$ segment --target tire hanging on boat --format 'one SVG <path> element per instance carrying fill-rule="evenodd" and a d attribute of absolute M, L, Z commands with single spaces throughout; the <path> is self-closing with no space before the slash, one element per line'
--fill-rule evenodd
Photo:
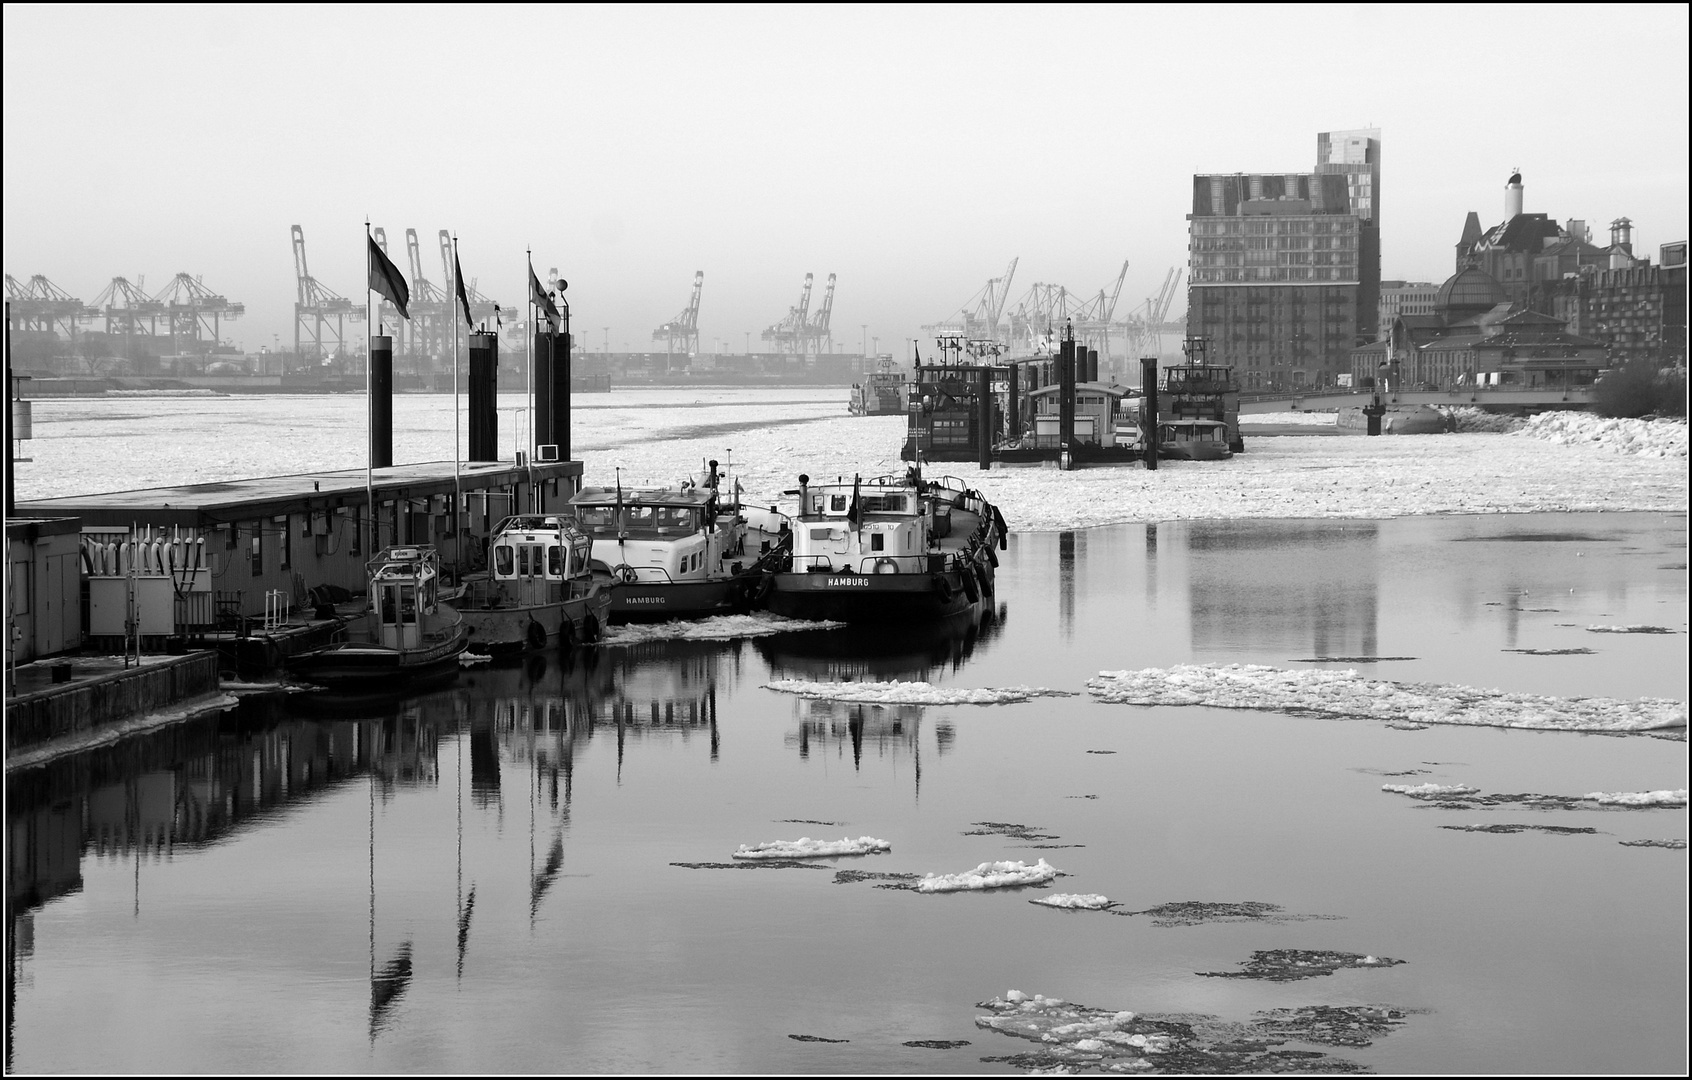
<path fill-rule="evenodd" d="M 582 625 L 581 640 L 582 644 L 594 644 L 600 640 L 601 631 L 598 619 L 594 615 L 590 614 L 585 617 Z"/>
<path fill-rule="evenodd" d="M 547 635 L 545 628 L 539 623 L 535 621 L 531 621 L 528 626 L 527 637 L 529 647 L 533 650 L 539 650 L 545 647 Z"/>
<path fill-rule="evenodd" d="M 972 565 L 966 566 L 960 574 L 960 580 L 965 596 L 971 604 L 977 603 L 980 599 L 980 592 Z"/>
<path fill-rule="evenodd" d="M 559 649 L 563 652 L 569 652 L 575 644 L 575 626 L 567 614 L 562 620 L 559 631 Z"/>
<path fill-rule="evenodd" d="M 954 595 L 954 590 L 950 581 L 942 574 L 935 574 L 932 579 L 935 593 L 943 603 L 949 603 Z"/>

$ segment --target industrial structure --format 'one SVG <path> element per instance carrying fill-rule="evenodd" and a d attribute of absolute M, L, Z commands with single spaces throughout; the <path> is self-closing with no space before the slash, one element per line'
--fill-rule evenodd
<path fill-rule="evenodd" d="M 652 340 L 666 342 L 666 353 L 690 356 L 699 351 L 698 318 L 702 290 L 703 270 L 696 271 L 690 300 L 687 307 L 671 319 L 653 331 Z"/>
<path fill-rule="evenodd" d="M 302 226 L 295 224 L 291 230 L 296 272 L 297 290 L 295 307 L 294 354 L 303 361 L 321 362 L 344 352 L 346 323 L 365 321 L 365 307 L 342 296 L 324 286 L 311 276 L 308 269 Z"/>
<path fill-rule="evenodd" d="M 830 330 L 836 275 L 830 274 L 827 281 L 822 305 L 815 314 L 809 311 L 813 284 L 813 274 L 806 273 L 799 304 L 791 308 L 785 318 L 761 332 L 761 339 L 772 343 L 774 352 L 785 354 L 817 355 L 833 352 L 833 342 Z"/>
<path fill-rule="evenodd" d="M 67 339 L 74 338 L 78 322 L 86 316 L 87 310 L 80 299 L 71 296 L 43 275 L 34 275 L 25 283 L 21 283 L 8 273 L 4 278 L 12 332 L 53 334 L 62 331 Z"/>

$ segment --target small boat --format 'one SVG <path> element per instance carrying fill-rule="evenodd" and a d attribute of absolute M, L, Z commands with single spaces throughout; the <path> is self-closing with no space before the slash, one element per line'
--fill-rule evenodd
<path fill-rule="evenodd" d="M 786 549 L 790 537 L 782 514 L 740 504 L 738 483 L 732 500 L 722 497 L 717 461 L 710 461 L 701 481 L 660 488 L 585 488 L 570 500 L 569 511 L 578 529 L 592 539 L 591 565 L 598 580 L 611 587 L 611 623 L 695 618 L 750 610 L 753 595 Z"/>
<path fill-rule="evenodd" d="M 909 404 L 911 384 L 903 373 L 892 369 L 890 358 L 884 358 L 880 363 L 877 371 L 868 375 L 862 383 L 853 383 L 848 412 L 852 415 L 881 415 L 906 413 Z"/>
<path fill-rule="evenodd" d="M 815 485 L 801 474 L 791 553 L 756 597 L 775 614 L 800 619 L 920 625 L 972 614 L 992 597 L 998 550 L 1006 545 L 1006 527 L 1000 512 L 981 495 L 954 478 L 925 481 L 916 465 L 901 475 Z"/>
<path fill-rule="evenodd" d="M 1218 420 L 1185 419 L 1159 422 L 1159 457 L 1167 459 L 1205 461 L 1222 460 L 1233 456 L 1226 422 Z"/>
<path fill-rule="evenodd" d="M 290 675 L 334 689 L 360 691 L 375 690 L 454 673 L 469 637 L 460 614 L 440 599 L 440 566 L 438 552 L 431 544 L 387 548 L 367 563 L 369 610 L 347 629 L 348 639 L 290 657 L 286 664 Z"/>
<path fill-rule="evenodd" d="M 609 620 L 611 593 L 608 583 L 596 582 L 591 567 L 591 539 L 577 528 L 571 519 L 552 515 L 516 515 L 497 524 L 488 546 L 488 570 L 465 578 L 463 590 L 453 602 L 465 620 L 472 652 L 493 656 L 595 643 Z"/>

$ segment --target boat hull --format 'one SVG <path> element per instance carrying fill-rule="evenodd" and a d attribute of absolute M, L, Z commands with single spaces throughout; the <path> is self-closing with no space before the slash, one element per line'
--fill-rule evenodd
<path fill-rule="evenodd" d="M 402 650 L 365 642 L 344 642 L 297 655 L 288 661 L 288 672 L 295 677 L 334 690 L 365 690 L 397 687 L 411 682 L 431 679 L 456 672 L 460 656 L 469 640 L 467 631 L 461 624 L 447 637 L 424 648 Z"/>
<path fill-rule="evenodd" d="M 552 603 L 459 609 L 470 639 L 470 650 L 482 655 L 501 656 L 594 643 L 611 618 L 612 590 L 600 585 L 585 596 Z"/>
<path fill-rule="evenodd" d="M 986 601 L 993 581 L 988 573 L 985 590 L 973 571 L 956 569 L 937 573 L 903 574 L 778 573 L 772 576 L 762 604 L 774 614 L 795 619 L 839 621 L 851 623 L 916 624 L 938 622 L 974 612 Z M 973 575 L 968 586 L 963 579 L 966 573 Z"/>
<path fill-rule="evenodd" d="M 618 583 L 610 588 L 610 619 L 611 623 L 652 622 L 698 618 L 746 610 L 748 583 L 743 577 L 703 581 Z"/>

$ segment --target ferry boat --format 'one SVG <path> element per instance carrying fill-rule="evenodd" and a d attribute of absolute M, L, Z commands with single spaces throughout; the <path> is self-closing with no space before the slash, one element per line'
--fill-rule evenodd
<path fill-rule="evenodd" d="M 908 409 L 911 385 L 903 373 L 892 369 L 890 355 L 880 359 L 877 371 L 868 375 L 862 383 L 853 383 L 848 412 L 852 415 L 871 415 L 904 414 Z"/>
<path fill-rule="evenodd" d="M 662 488 L 585 488 L 570 500 L 569 511 L 577 528 L 591 539 L 591 563 L 596 579 L 610 587 L 610 621 L 614 623 L 694 618 L 749 610 L 754 592 L 786 550 L 790 537 L 782 514 L 740 505 L 738 483 L 732 500 L 722 497 L 717 461 L 712 460 L 700 481 Z"/>
<path fill-rule="evenodd" d="M 440 557 L 432 544 L 387 548 L 367 563 L 368 612 L 347 628 L 348 639 L 293 656 L 286 663 L 290 675 L 337 690 L 375 690 L 454 673 L 469 636 L 458 610 L 440 600 Z"/>
<path fill-rule="evenodd" d="M 1233 456 L 1226 422 L 1218 420 L 1192 419 L 1164 420 L 1158 424 L 1159 457 L 1166 459 L 1204 461 L 1223 460 Z"/>
<path fill-rule="evenodd" d="M 757 598 L 774 614 L 803 619 L 912 625 L 936 622 L 973 613 L 993 595 L 997 553 L 1007 542 L 1003 516 L 980 494 L 950 476 L 937 482 L 924 480 L 918 465 L 899 476 L 812 485 L 806 475 L 799 476 L 799 513 L 792 526 L 793 543 L 783 569 L 761 585 Z"/>
<path fill-rule="evenodd" d="M 596 642 L 609 619 L 611 591 L 608 585 L 595 580 L 591 567 L 591 541 L 570 519 L 552 515 L 516 515 L 498 523 L 489 544 L 487 572 L 466 577 L 463 590 L 455 601 L 469 632 L 471 651 L 492 656 Z"/>

